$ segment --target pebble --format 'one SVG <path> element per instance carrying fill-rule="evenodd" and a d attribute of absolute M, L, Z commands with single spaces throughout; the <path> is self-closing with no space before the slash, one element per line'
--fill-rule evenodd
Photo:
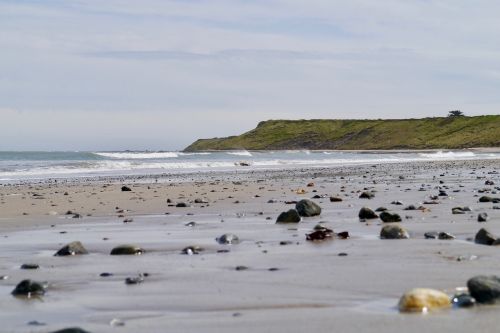
<path fill-rule="evenodd" d="M 400 312 L 421 312 L 425 313 L 431 311 L 440 309 L 449 308 L 451 305 L 450 299 L 447 294 L 437 290 L 424 288 L 416 288 L 404 294 L 399 301 L 398 306 Z"/>
<path fill-rule="evenodd" d="M 121 245 L 111 249 L 113 250 L 109 253 L 112 255 L 140 255 L 144 253 L 144 249 L 141 248 L 137 246 L 131 245 Z"/>
<path fill-rule="evenodd" d="M 82 243 L 78 241 L 74 241 L 74 242 L 69 243 L 64 246 L 55 253 L 54 256 L 66 256 L 83 255 L 88 254 L 88 252 L 85 248 Z"/>
<path fill-rule="evenodd" d="M 381 229 L 380 236 L 383 239 L 406 239 L 410 238 L 409 233 L 403 228 L 400 225 L 396 224 L 388 224 L 390 225 L 386 225 Z"/>
<path fill-rule="evenodd" d="M 237 244 L 239 243 L 239 239 L 236 235 L 229 233 L 225 234 L 224 234 L 217 238 L 216 237 L 216 241 L 220 244 Z"/>

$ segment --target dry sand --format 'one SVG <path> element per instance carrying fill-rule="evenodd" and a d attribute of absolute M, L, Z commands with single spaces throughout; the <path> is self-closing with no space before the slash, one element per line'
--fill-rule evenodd
<path fill-rule="evenodd" d="M 480 195 L 500 196 L 500 160 L 372 165 L 349 167 L 170 175 L 157 178 L 139 177 L 75 180 L 0 186 L 0 274 L 10 278 L 0 281 L 0 320 L 3 332 L 50 332 L 63 327 L 78 326 L 92 332 L 301 332 L 350 332 L 495 331 L 500 323 L 498 306 L 485 306 L 472 309 L 454 309 L 425 315 L 397 313 L 398 298 L 407 290 L 418 286 L 444 290 L 451 295 L 457 287 L 463 287 L 470 277 L 481 274 L 499 274 L 500 248 L 473 244 L 470 240 L 482 226 L 500 236 L 500 210 L 492 209 L 495 204 L 477 202 Z M 382 221 L 360 222 L 357 215 L 362 206 L 374 208 L 384 206 L 404 217 L 402 224 L 411 234 L 410 240 L 382 240 L 378 237 Z M 312 199 L 324 209 L 319 217 L 305 218 L 297 225 L 278 225 L 274 223 L 279 213 L 295 206 L 286 202 L 314 196 L 325 194 L 326 198 Z M 17 283 L 26 278 L 49 282 L 49 288 L 42 300 L 16 299 L 10 293 Z M 322 221 L 337 232 L 349 231 L 351 237 L 345 240 L 337 239 L 317 243 L 305 241 L 305 234 Z M 52 256 L 63 244 L 80 240 L 91 254 L 82 256 L 58 257 Z M 113 246 L 127 243 L 137 244 L 147 250 L 142 256 L 109 256 Z M 404 207 L 411 204 L 418 206 L 439 192 L 439 186 L 450 195 L 439 199 L 440 204 L 425 205 L 430 211 L 404 211 Z M 242 242 L 235 245 L 218 245 L 214 238 L 229 232 L 238 235 Z M 426 231 L 446 231 L 456 236 L 456 240 L 430 240 L 423 238 Z M 142 284 L 128 286 L 123 281 L 140 273 L 149 273 Z M 200 254 L 191 256 L 179 254 L 188 245 L 197 245 L 206 249 Z M 451 215 L 451 207 L 470 206 L 474 211 L 463 215 Z M 364 189 L 377 191 L 372 200 L 357 198 Z M 39 270 L 20 270 L 22 263 L 39 263 Z M 486 211 L 491 219 L 485 223 L 477 223 L 477 215 Z M 330 195 L 342 197 L 343 202 L 329 202 Z M 80 214 L 81 218 L 65 215 L 68 210 Z M 128 185 L 133 191 L 121 192 L 122 185 Z M 205 199 L 209 203 L 194 203 L 196 198 Z M 102 272 L 114 273 L 109 277 L 99 277 Z M 191 221 L 197 222 L 193 228 L 184 225 Z M 492 180 L 496 185 L 485 185 L 485 180 Z M 182 201 L 189 207 L 174 207 Z M 405 205 L 391 205 L 397 199 Z M 303 189 L 308 193 L 296 194 L 297 189 Z M 28 325 L 32 320 L 44 325 Z M 235 270 L 238 265 L 248 269 Z"/>

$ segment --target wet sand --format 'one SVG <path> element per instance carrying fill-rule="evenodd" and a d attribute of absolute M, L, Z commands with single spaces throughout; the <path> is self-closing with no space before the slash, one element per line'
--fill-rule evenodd
<path fill-rule="evenodd" d="M 482 227 L 500 236 L 500 210 L 492 208 L 500 204 L 477 202 L 482 194 L 500 198 L 500 160 L 483 161 L 431 162 L 265 171 L 246 171 L 162 176 L 88 179 L 0 186 L 0 274 L 10 278 L 0 281 L 0 321 L 4 332 L 50 332 L 63 327 L 78 326 L 92 332 L 303 332 L 307 330 L 351 332 L 494 331 L 498 325 L 499 306 L 484 306 L 471 309 L 454 309 L 428 314 L 399 314 L 396 307 L 399 298 L 408 288 L 425 287 L 443 290 L 451 294 L 473 276 L 499 274 L 500 248 L 474 244 L 470 239 Z M 404 227 L 412 234 L 409 240 L 381 240 L 378 236 L 383 223 L 379 219 L 360 223 L 357 212 L 364 206 L 374 209 L 382 205 L 402 216 Z M 274 223 L 278 214 L 295 206 L 287 202 L 315 196 L 326 196 L 313 200 L 323 208 L 319 217 L 304 218 L 299 224 L 279 225 Z M 17 283 L 26 278 L 49 282 L 47 293 L 39 301 L 14 298 L 10 293 Z M 318 242 L 305 241 L 305 235 L 320 221 L 337 232 L 348 231 L 352 237 Z M 54 253 L 65 243 L 80 240 L 91 254 L 72 257 L 53 257 Z M 113 246 L 128 243 L 142 246 L 147 252 L 139 256 L 109 256 Z M 242 240 L 238 245 L 219 245 L 214 239 L 225 233 L 234 233 Z M 455 240 L 424 239 L 426 231 L 446 231 L 456 236 Z M 128 286 L 123 281 L 140 273 L 149 273 L 142 284 Z M 198 255 L 182 255 L 181 250 L 192 244 L 206 249 Z M 441 189 L 448 193 L 449 197 L 438 197 L 439 204 L 422 204 Z M 452 216 L 451 208 L 468 205 L 474 211 Z M 359 199 L 363 190 L 376 190 L 374 199 Z M 20 264 L 39 263 L 39 270 L 20 270 Z M 410 204 L 427 207 L 430 211 L 404 210 Z M 489 222 L 477 223 L 477 213 L 489 214 Z M 341 197 L 343 202 L 330 202 L 329 196 Z M 132 191 L 121 192 L 122 185 L 129 186 Z M 188 207 L 175 207 L 178 202 L 186 203 Z M 114 273 L 108 277 L 100 277 L 103 272 Z M 45 325 L 28 325 L 32 320 Z M 186 226 L 187 222 L 197 222 L 194 227 Z M 393 205 L 392 201 L 401 201 L 404 205 Z M 496 185 L 484 185 L 490 179 Z M 194 203 L 197 198 L 208 203 Z M 296 194 L 302 188 L 306 193 Z"/>

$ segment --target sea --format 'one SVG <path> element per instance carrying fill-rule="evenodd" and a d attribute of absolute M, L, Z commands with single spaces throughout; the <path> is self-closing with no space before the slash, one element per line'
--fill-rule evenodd
<path fill-rule="evenodd" d="M 7 183 L 15 181 L 43 180 L 50 179 L 109 176 L 146 175 L 216 171 L 223 171 L 284 168 L 317 167 L 348 165 L 392 163 L 402 162 L 489 159 L 500 159 L 500 150 L 494 151 L 386 151 L 318 151 L 300 150 L 278 151 L 242 151 L 196 152 L 192 153 L 175 151 L 125 151 L 103 152 L 58 151 L 48 152 L 4 151 L 0 153 L 0 183 Z"/>

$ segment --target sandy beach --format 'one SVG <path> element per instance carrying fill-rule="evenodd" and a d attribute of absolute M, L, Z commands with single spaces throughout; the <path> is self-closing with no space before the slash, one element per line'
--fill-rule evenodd
<path fill-rule="evenodd" d="M 483 227 L 500 236 L 500 204 L 479 202 L 480 196 L 500 197 L 500 160 L 432 162 L 373 164 L 331 167 L 308 167 L 278 170 L 245 170 L 168 175 L 88 178 L 9 184 L 0 187 L 0 276 L 0 320 L 3 332 L 50 332 L 67 327 L 80 327 L 90 332 L 332 332 L 393 332 L 494 331 L 497 326 L 499 306 L 479 306 L 469 309 L 451 309 L 425 314 L 401 314 L 396 304 L 403 293 L 417 286 L 442 290 L 451 296 L 473 276 L 500 274 L 497 264 L 500 258 L 499 247 L 474 244 L 472 238 Z M 402 217 L 401 225 L 410 232 L 410 239 L 394 240 L 380 239 L 379 234 L 384 223 L 379 219 L 360 221 L 358 213 L 362 207 L 377 208 L 382 206 Z M 295 207 L 295 201 L 308 198 L 322 207 L 320 216 L 303 218 L 299 224 L 274 224 L 279 214 Z M 47 293 L 39 299 L 14 298 L 11 293 L 20 280 L 48 281 Z M 306 241 L 306 235 L 320 222 L 336 232 L 349 231 L 349 239 L 336 238 L 319 242 Z M 89 255 L 62 257 L 53 256 L 61 247 L 72 241 L 81 241 Z M 134 244 L 144 249 L 144 254 L 133 256 L 110 256 L 110 251 L 120 244 Z M 241 242 L 229 245 L 219 244 L 215 238 L 227 233 L 237 234 Z M 446 232 L 457 238 L 451 240 L 425 239 L 424 234 L 431 231 Z M 187 246 L 202 247 L 197 255 L 181 254 Z M 125 284 L 125 278 L 143 276 L 142 284 Z M 452 207 L 471 207 L 465 214 L 452 214 Z M 372 200 L 358 198 L 363 191 L 374 192 Z M 479 213 L 488 213 L 488 222 L 477 222 Z M 38 264 L 39 269 L 20 269 L 21 264 Z M 404 210 L 410 205 L 423 208 L 414 210 Z M 331 202 L 332 196 L 343 200 Z M 125 185 L 132 191 L 121 191 Z"/>

